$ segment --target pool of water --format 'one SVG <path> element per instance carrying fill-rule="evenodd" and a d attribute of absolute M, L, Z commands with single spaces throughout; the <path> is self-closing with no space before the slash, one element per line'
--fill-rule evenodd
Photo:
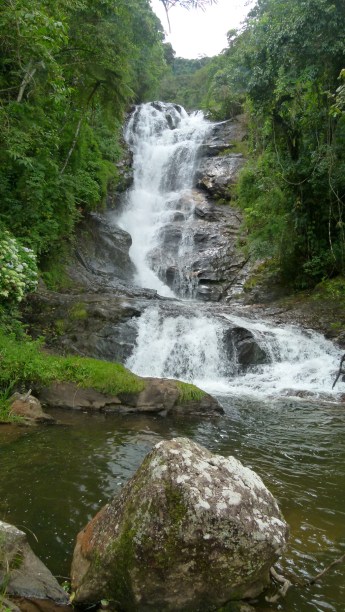
<path fill-rule="evenodd" d="M 345 553 L 345 407 L 336 404 L 308 403 L 286 399 L 273 402 L 246 400 L 224 396 L 219 398 L 226 411 L 225 416 L 214 420 L 160 417 L 136 415 L 127 416 L 93 415 L 80 412 L 50 411 L 62 423 L 57 426 L 31 429 L 2 425 L 0 429 L 0 518 L 26 531 L 34 551 L 59 578 L 68 577 L 76 534 L 87 522 L 120 488 L 133 473 L 152 446 L 162 438 L 186 436 L 223 455 L 233 455 L 258 473 L 278 500 L 291 530 L 289 548 L 280 566 L 284 574 L 292 573 L 303 583 Z M 263 599 L 255 603 L 259 612 L 271 610 L 302 612 L 315 610 L 343 612 L 345 608 L 345 564 L 338 564 L 313 586 L 294 586 L 289 590 L 286 598 L 275 604 L 267 604 Z"/>

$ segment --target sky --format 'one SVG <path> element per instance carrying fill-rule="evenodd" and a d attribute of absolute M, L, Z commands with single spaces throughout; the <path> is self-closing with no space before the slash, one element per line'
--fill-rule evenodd
<path fill-rule="evenodd" d="M 231 29 L 238 28 L 250 9 L 255 4 L 254 0 L 218 0 L 216 4 L 207 7 L 205 11 L 192 9 L 188 11 L 179 7 L 172 8 L 169 12 L 171 27 L 171 35 L 169 29 L 163 6 L 160 0 L 151 0 L 152 8 L 160 19 L 166 34 L 166 42 L 171 42 L 177 56 L 191 59 L 203 56 L 212 56 L 220 53 L 227 45 L 226 33 Z"/>

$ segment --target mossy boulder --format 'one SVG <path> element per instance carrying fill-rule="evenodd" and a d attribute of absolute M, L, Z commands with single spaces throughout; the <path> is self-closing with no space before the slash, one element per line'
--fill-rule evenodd
<path fill-rule="evenodd" d="M 91 387 L 83 387 L 73 382 L 53 382 L 48 386 L 40 388 L 38 392 L 39 397 L 43 404 L 49 407 L 56 407 L 68 409 L 80 409 L 93 411 L 130 413 L 135 412 L 154 413 L 164 416 L 171 414 L 176 414 L 210 416 L 216 416 L 224 412 L 216 399 L 193 385 L 170 379 L 144 378 L 137 377 L 137 386 L 127 390 L 121 390 L 116 394 L 98 390 Z"/>
<path fill-rule="evenodd" d="M 203 611 L 212 610 L 230 601 L 258 595 L 269 584 L 269 570 L 283 551 L 287 537 L 287 527 L 275 500 L 258 475 L 232 457 L 226 458 L 212 453 L 188 439 L 180 438 L 158 443 L 148 455 L 134 476 L 124 487 L 118 497 L 105 506 L 78 536 L 72 564 L 72 585 L 77 603 L 93 603 L 105 599 L 117 604 L 123 611 Z"/>

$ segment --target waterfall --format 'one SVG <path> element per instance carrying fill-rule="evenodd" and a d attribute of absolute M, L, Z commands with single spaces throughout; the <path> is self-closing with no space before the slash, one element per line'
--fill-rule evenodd
<path fill-rule="evenodd" d="M 194 383 L 209 392 L 219 395 L 245 396 L 257 399 L 274 398 L 288 396 L 306 398 L 315 397 L 326 400 L 336 399 L 339 391 L 344 390 L 345 384 L 340 382 L 337 391 L 332 392 L 332 385 L 342 352 L 319 333 L 308 330 L 302 330 L 294 326 L 275 326 L 265 322 L 224 313 L 213 317 L 211 308 L 203 305 L 200 314 L 195 315 L 195 304 L 191 304 L 188 309 L 184 308 L 182 314 L 170 313 L 162 306 L 149 306 L 138 322 L 137 347 L 125 365 L 140 375 L 175 378 Z M 238 363 L 238 351 L 236 347 L 230 355 L 226 352 L 225 340 L 228 330 L 244 329 L 251 333 L 253 340 L 267 356 L 267 363 L 253 364 L 245 368 Z"/>
<path fill-rule="evenodd" d="M 126 365 L 139 375 L 175 378 L 192 382 L 209 392 L 260 399 L 283 397 L 315 397 L 334 401 L 345 386 L 341 380 L 333 393 L 332 384 L 342 353 L 320 334 L 290 326 L 278 326 L 233 314 L 226 304 L 222 307 L 194 301 L 175 300 L 164 301 L 160 300 L 147 307 L 137 322 L 137 344 Z M 126 203 L 118 224 L 132 236 L 131 257 L 137 271 L 136 281 L 140 286 L 155 289 L 162 296 L 176 298 L 176 292 L 181 297 L 193 297 L 193 278 L 189 271 L 184 269 L 184 256 L 193 246 L 193 239 L 189 230 L 193 212 L 188 193 L 192 186 L 198 159 L 198 150 L 211 127 L 200 112 L 189 115 L 178 105 L 153 102 L 136 107 L 127 125 L 125 137 L 133 153 L 134 184 L 127 194 Z M 169 270 L 171 250 L 165 248 L 166 240 L 177 229 L 173 222 L 178 217 L 183 220 L 174 261 L 174 275 L 178 277 L 178 291 L 174 292 L 172 283 L 168 286 L 167 270 Z"/>
<path fill-rule="evenodd" d="M 137 269 L 136 282 L 140 286 L 157 290 L 163 296 L 174 297 L 174 292 L 166 285 L 166 273 L 167 263 L 162 246 L 164 239 L 164 228 L 180 214 L 184 219 L 184 235 L 179 236 L 180 243 L 177 258 L 179 262 L 183 261 L 183 249 L 188 246 L 188 218 L 194 212 L 183 196 L 192 187 L 199 147 L 210 128 L 210 124 L 204 119 L 203 114 L 199 112 L 188 115 L 184 109 L 177 105 L 156 102 L 141 105 L 136 108 L 129 121 L 125 133 L 125 138 L 132 150 L 133 154 L 134 182 L 127 195 L 125 209 L 119 220 L 119 226 L 132 236 L 131 258 Z M 183 273 L 182 267 L 177 271 L 182 277 Z"/>

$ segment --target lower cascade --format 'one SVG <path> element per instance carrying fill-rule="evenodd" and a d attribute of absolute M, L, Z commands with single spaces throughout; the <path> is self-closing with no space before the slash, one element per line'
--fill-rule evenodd
<path fill-rule="evenodd" d="M 194 383 L 210 393 L 240 396 L 246 395 L 261 398 L 287 396 L 337 398 L 338 393 L 331 389 L 341 352 L 320 334 L 309 330 L 302 330 L 293 326 L 273 326 L 269 323 L 224 313 L 217 316 L 210 314 L 210 308 L 197 306 L 200 313 L 195 317 L 195 304 L 190 304 L 190 314 L 168 314 L 163 306 L 155 306 L 147 309 L 138 322 L 137 344 L 126 365 L 139 375 L 175 378 Z M 245 340 L 248 360 L 243 359 L 241 335 Z"/>

